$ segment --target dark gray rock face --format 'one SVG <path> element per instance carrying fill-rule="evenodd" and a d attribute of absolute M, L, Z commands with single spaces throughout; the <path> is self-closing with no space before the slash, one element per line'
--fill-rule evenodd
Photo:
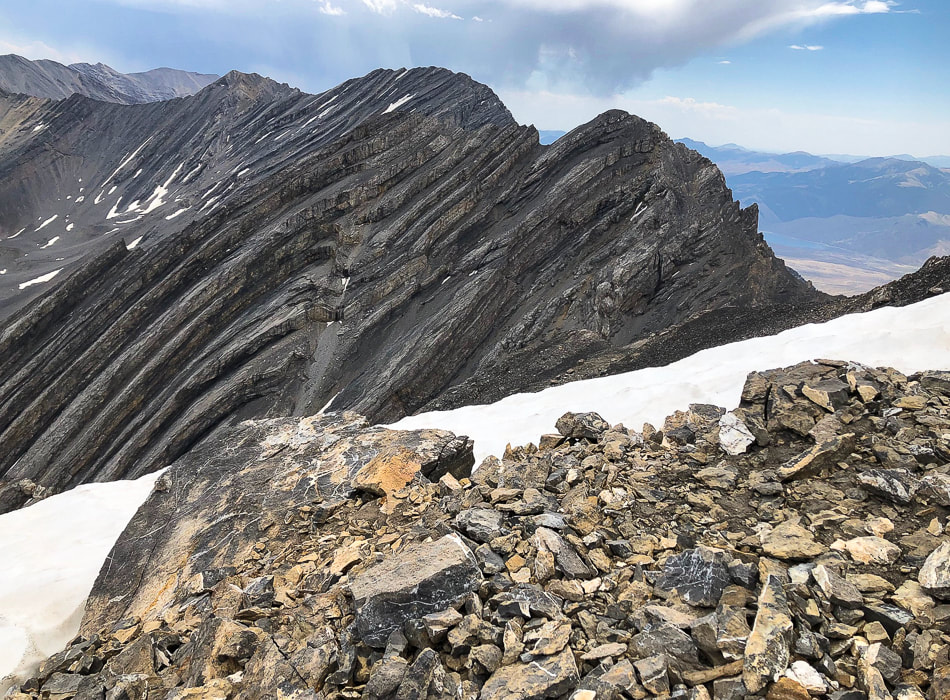
<path fill-rule="evenodd" d="M 104 64 L 77 63 L 67 66 L 51 60 L 32 61 L 13 54 L 0 56 L 0 92 L 28 95 L 41 98 L 62 99 L 76 93 L 101 101 L 125 104 L 136 104 L 160 101 L 192 95 L 220 77 L 216 75 L 161 68 L 139 73 L 123 74 Z"/>
<path fill-rule="evenodd" d="M 703 547 L 699 547 L 670 558 L 665 565 L 663 574 L 656 584 L 659 588 L 679 593 L 685 602 L 698 606 L 715 607 L 718 603 L 724 589 L 730 584 L 729 559 L 723 551 Z"/>
<path fill-rule="evenodd" d="M 447 535 L 434 542 L 419 544 L 369 569 L 353 580 L 350 586 L 356 608 L 356 623 L 363 641 L 368 645 L 381 648 L 385 647 L 390 634 L 401 627 L 404 622 L 449 608 L 465 594 L 477 589 L 483 578 L 473 554 L 457 535 Z"/>
<path fill-rule="evenodd" d="M 85 481 L 130 476 L 163 467 L 222 427 L 248 417 L 313 414 L 326 404 L 357 410 L 375 421 L 389 421 L 424 408 L 495 398 L 552 379 L 584 357 L 619 349 L 708 311 L 781 302 L 794 304 L 822 298 L 775 259 L 757 232 L 755 210 L 739 210 L 716 167 L 638 117 L 612 110 L 544 148 L 533 128 L 518 126 L 491 91 L 466 77 L 435 68 L 406 71 L 379 70 L 314 97 L 256 76 L 231 73 L 192 97 L 144 105 L 106 104 L 75 95 L 58 103 L 20 96 L 0 98 L 0 267 L 0 306 L 13 314 L 0 331 L 0 478 L 57 489 Z M 35 281 L 58 270 L 55 280 Z"/>

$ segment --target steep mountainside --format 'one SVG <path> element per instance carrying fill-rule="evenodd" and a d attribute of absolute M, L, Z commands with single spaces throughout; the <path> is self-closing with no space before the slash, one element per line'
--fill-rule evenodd
<path fill-rule="evenodd" d="M 78 63 L 67 66 L 51 60 L 32 61 L 13 54 L 0 56 L 0 91 L 46 98 L 61 99 L 77 93 L 97 100 L 125 104 L 134 104 L 166 100 L 192 95 L 215 80 L 220 76 L 162 68 L 139 73 L 123 74 L 101 63 L 94 64 Z"/>
<path fill-rule="evenodd" d="M 74 96 L 60 102 L 5 97 L 0 146 L 0 211 L 10 212 L 4 249 L 28 252 L 32 275 L 63 270 L 53 282 L 6 290 L 9 309 L 20 307 L 34 289 L 50 291 L 9 319 L 0 334 L 0 472 L 7 481 L 29 478 L 50 488 L 137 474 L 165 466 L 209 434 L 238 419 L 271 415 L 310 415 L 326 404 L 360 411 L 374 421 L 399 419 L 461 385 L 464 395 L 506 391 L 549 378 L 593 352 L 619 346 L 715 309 L 815 302 L 821 296 L 776 260 L 757 232 L 755 209 L 740 210 L 715 166 L 639 118 L 613 110 L 543 148 L 533 127 L 518 126 L 490 89 L 442 69 L 374 72 L 315 97 L 255 76 L 232 73 L 189 99 L 137 106 L 109 105 Z"/>

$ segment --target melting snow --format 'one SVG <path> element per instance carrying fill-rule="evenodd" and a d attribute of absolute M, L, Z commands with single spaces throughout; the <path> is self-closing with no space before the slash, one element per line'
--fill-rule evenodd
<path fill-rule="evenodd" d="M 27 229 L 25 228 L 21 228 L 18 232 L 10 236 L 9 236 L 8 240 L 11 239 L 18 237 L 21 234 Z"/>
<path fill-rule="evenodd" d="M 131 250 L 135 248 L 142 240 L 144 236 L 140 236 L 131 242 L 127 244 L 127 250 Z"/>
<path fill-rule="evenodd" d="M 4 269 L 0 269 L 0 275 L 3 275 L 7 273 L 7 269 L 5 267 Z"/>
<path fill-rule="evenodd" d="M 44 245 L 40 247 L 41 250 L 49 247 L 56 243 L 59 239 L 60 241 L 60 236 L 56 236 L 48 240 L 48 242 Z"/>
<path fill-rule="evenodd" d="M 19 289 L 22 290 L 31 286 L 47 282 L 51 280 L 62 271 L 62 268 L 18 285 Z M 0 605 L 0 611 L 4 608 Z"/>
<path fill-rule="evenodd" d="M 127 157 L 119 165 L 105 180 L 107 183 L 128 164 L 149 142 L 152 138 L 151 136 L 144 142 Z M 108 193 L 111 194 L 112 190 Z"/>
<path fill-rule="evenodd" d="M 47 124 L 43 123 L 41 123 L 37 125 L 32 129 L 32 133 L 34 133 L 42 130 L 46 128 L 47 128 Z"/>
<path fill-rule="evenodd" d="M 59 215 L 55 215 L 45 220 L 35 231 L 36 233 L 57 219 Z"/>
<path fill-rule="evenodd" d="M 118 208 L 122 200 L 121 195 L 116 202 L 116 203 L 110 210 L 106 217 L 107 220 L 115 218 L 121 215 L 118 211 Z"/>
<path fill-rule="evenodd" d="M 110 195 L 114 193 L 118 186 L 114 185 L 109 189 L 108 194 Z"/>
<path fill-rule="evenodd" d="M 566 384 L 531 394 L 517 394 L 488 405 L 464 407 L 450 411 L 425 413 L 403 419 L 389 427 L 401 429 L 442 428 L 474 438 L 476 464 L 489 455 L 502 455 L 506 444 L 523 445 L 553 431 L 556 420 L 567 411 L 597 411 L 611 424 L 621 423 L 638 430 L 645 421 L 659 426 L 665 417 L 691 403 L 711 403 L 731 409 L 737 405 L 748 372 L 782 367 L 817 358 L 849 360 L 873 366 L 890 366 L 907 373 L 929 369 L 950 369 L 950 292 L 906 307 L 886 307 L 865 313 L 849 315 L 821 324 L 810 324 L 768 337 L 756 338 L 708 349 L 664 367 L 647 368 L 627 373 Z"/>
<path fill-rule="evenodd" d="M 166 220 L 171 220 L 175 218 L 189 209 L 189 207 L 179 209 L 170 215 L 165 217 Z"/>
<path fill-rule="evenodd" d="M 84 201 L 85 198 L 84 195 L 81 195 L 77 197 L 75 201 L 76 203 L 80 203 Z"/>
<path fill-rule="evenodd" d="M 140 169 L 138 169 L 132 177 L 132 179 L 134 179 L 138 177 L 141 173 L 142 171 L 141 167 Z"/>
<path fill-rule="evenodd" d="M 72 231 L 74 227 L 74 223 L 69 223 L 65 228 L 66 231 L 68 232 Z"/>
<path fill-rule="evenodd" d="M 388 113 L 393 111 L 405 104 L 415 96 L 414 94 L 409 94 L 400 99 L 395 102 L 391 103 L 383 113 Z"/>
<path fill-rule="evenodd" d="M 250 168 L 244 168 L 244 169 L 237 173 L 237 177 L 242 177 L 249 172 L 250 172 Z"/>
<path fill-rule="evenodd" d="M 0 571 L 0 693 L 4 692 L 15 682 L 29 677 L 46 657 L 61 650 L 77 634 L 85 602 L 101 566 L 118 536 L 148 494 L 160 473 L 153 473 L 136 480 L 84 485 L 41 501 L 31 506 L 0 516 L 0 559 L 4 564 Z"/>

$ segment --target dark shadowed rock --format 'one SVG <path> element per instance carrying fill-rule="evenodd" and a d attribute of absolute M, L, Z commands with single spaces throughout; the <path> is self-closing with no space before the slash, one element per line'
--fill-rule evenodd
<path fill-rule="evenodd" d="M 713 607 L 717 605 L 724 589 L 731 583 L 731 579 L 728 566 L 730 560 L 724 551 L 704 547 L 699 547 L 669 558 L 664 567 L 663 574 L 656 584 L 660 588 L 671 591 L 676 591 L 688 604 L 704 607 Z"/>
<path fill-rule="evenodd" d="M 357 611 L 357 624 L 364 642 L 372 646 L 384 647 L 390 634 L 408 620 L 445 609 L 460 599 L 464 594 L 477 589 L 483 578 L 473 554 L 457 535 L 448 535 L 432 543 L 416 545 L 391 557 L 359 575 L 350 585 Z"/>
<path fill-rule="evenodd" d="M 556 423 L 556 427 L 562 436 L 573 438 L 585 438 L 595 440 L 611 427 L 599 414 L 593 412 L 583 413 L 573 413 L 569 412 L 560 417 Z"/>

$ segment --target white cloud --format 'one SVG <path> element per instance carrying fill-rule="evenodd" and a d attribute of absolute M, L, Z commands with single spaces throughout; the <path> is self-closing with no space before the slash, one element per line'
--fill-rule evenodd
<path fill-rule="evenodd" d="M 86 61 L 90 58 L 88 54 L 67 49 L 56 49 L 41 41 L 34 41 L 6 40 L 0 37 L 0 54 L 15 54 L 31 60 L 48 59 L 66 64 Z"/>
<path fill-rule="evenodd" d="M 461 20 L 461 17 L 449 11 L 425 5 L 426 4 L 418 3 L 412 5 L 412 9 L 416 12 L 433 18 L 450 19 Z"/>
<path fill-rule="evenodd" d="M 399 4 L 396 0 L 361 0 L 364 5 L 372 11 L 378 14 L 382 14 L 386 15 L 391 14 L 396 10 Z"/>
<path fill-rule="evenodd" d="M 323 0 L 320 4 L 319 11 L 320 13 L 331 16 L 342 16 L 347 13 L 340 7 L 334 5 L 328 0 Z"/>
<path fill-rule="evenodd" d="M 789 46 L 789 48 L 794 50 L 801 51 L 819 51 L 824 49 L 824 47 L 820 45 L 802 45 L 794 44 Z"/>
<path fill-rule="evenodd" d="M 732 62 L 729 60 L 721 60 L 717 62 L 720 65 L 731 65 Z"/>
<path fill-rule="evenodd" d="M 801 30 L 818 23 L 847 22 L 852 16 L 904 12 L 895 0 L 263 0 L 102 0 L 98 5 L 117 4 L 162 12 L 168 15 L 196 15 L 185 18 L 191 25 L 215 27 L 205 32 L 215 41 L 237 39 L 261 62 L 283 62 L 296 71 L 313 62 L 312 46 L 334 47 L 331 53 L 318 57 L 323 64 L 331 54 L 337 79 L 362 73 L 380 65 L 441 65 L 473 74 L 477 79 L 499 86 L 539 89 L 584 90 L 603 96 L 621 92 L 650 79 L 656 70 L 681 67 L 698 56 L 718 56 L 743 43 L 770 33 Z M 263 31 L 238 38 L 217 27 L 259 25 Z M 297 36 L 299 59 L 289 58 L 288 36 L 306 33 L 308 38 Z M 431 19 L 465 19 L 469 22 L 445 22 L 434 33 Z"/>
<path fill-rule="evenodd" d="M 930 152 L 950 152 L 950 141 L 944 120 L 920 121 L 855 117 L 831 113 L 797 112 L 765 107 L 745 107 L 697 100 L 691 97 L 669 96 L 658 99 L 643 99 L 627 94 L 617 94 L 607 97 L 523 91 L 500 91 L 499 95 L 519 122 L 535 124 L 539 129 L 567 130 L 584 123 L 611 108 L 621 109 L 654 122 L 674 138 L 689 137 L 712 144 L 737 143 L 747 148 L 787 152 L 803 150 L 815 153 L 852 153 L 860 155 L 881 156 L 897 152 L 925 155 Z"/>

